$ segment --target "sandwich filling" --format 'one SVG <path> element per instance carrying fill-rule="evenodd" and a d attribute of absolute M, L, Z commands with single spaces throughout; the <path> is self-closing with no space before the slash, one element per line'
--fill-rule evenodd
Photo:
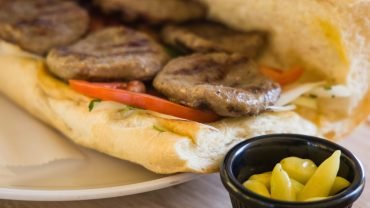
<path fill-rule="evenodd" d="M 131 1 L 123 0 L 95 1 L 93 5 L 82 0 L 80 5 L 73 1 L 49 0 L 28 1 L 24 0 L 0 0 L 0 38 L 4 40 L 18 45 L 29 52 L 42 55 L 47 54 L 46 61 L 50 73 L 66 82 L 74 83 L 73 88 L 79 92 L 97 99 L 109 100 L 200 122 L 211 122 L 224 117 L 238 117 L 256 115 L 266 111 L 287 111 L 297 108 L 317 112 L 320 101 L 349 96 L 349 91 L 345 86 L 305 80 L 305 72 L 300 66 L 289 70 L 282 70 L 259 65 L 260 56 L 268 46 L 271 34 L 265 31 L 238 31 L 223 25 L 205 20 L 205 7 L 198 2 L 178 0 L 167 0 L 160 3 L 160 8 L 149 6 L 154 4 L 159 5 L 157 1 Z M 119 20 L 113 12 L 118 12 L 121 16 Z"/>
<path fill-rule="evenodd" d="M 31 52 L 47 53 L 46 63 L 51 74 L 65 81 L 72 80 L 73 88 L 95 98 L 112 100 L 147 109 L 158 109 L 141 103 L 156 102 L 163 108 L 173 108 L 173 112 L 160 109 L 156 110 L 186 119 L 194 118 L 193 114 L 206 115 L 193 120 L 208 122 L 220 117 L 239 117 L 259 114 L 267 110 L 278 101 L 281 89 L 279 84 L 263 74 L 253 60 L 265 47 L 267 35 L 264 31 L 243 32 L 234 30 L 222 25 L 201 20 L 197 23 L 187 23 L 176 25 L 165 25 L 166 20 L 170 22 L 182 22 L 191 19 L 204 19 L 202 6 L 194 2 L 185 3 L 181 0 L 164 1 L 162 9 L 168 8 L 168 20 L 153 14 L 152 9 L 147 1 L 95 1 L 96 5 L 104 12 L 119 11 L 125 17 L 122 22 L 142 20 L 147 23 L 156 23 L 157 26 L 149 27 L 150 33 L 125 26 L 119 22 L 116 27 L 106 26 L 90 29 L 86 28 L 89 19 L 95 21 L 86 14 L 93 16 L 101 13 L 91 6 L 84 8 L 71 1 L 41 0 L 32 3 L 28 1 L 1 1 L 2 9 L 16 12 L 15 18 L 0 17 L 0 31 L 5 31 L 10 26 L 15 30 L 21 28 L 26 31 L 34 31 L 35 24 L 19 24 L 22 22 L 39 22 L 40 18 L 48 22 L 52 22 L 55 28 L 49 28 L 50 25 L 36 24 L 47 33 L 38 32 L 28 33 L 20 38 L 10 40 Z M 124 87 L 129 85 L 128 81 L 134 82 L 143 89 L 150 89 L 147 93 L 141 90 L 130 92 L 132 88 Z M 173 50 L 180 50 L 181 57 L 174 57 L 169 61 L 169 54 L 166 53 L 165 48 Z M 38 46 L 45 42 L 49 44 L 41 49 L 25 44 L 24 38 Z M 9 42 L 9 36 L 13 37 L 15 33 L 2 32 L 0 37 Z M 129 99 L 113 99 L 113 93 L 131 97 Z M 183 3 L 188 8 L 186 15 L 180 18 Z M 32 13 L 23 15 L 18 8 L 24 8 Z M 77 81 L 100 82 L 90 85 Z M 160 22 L 165 29 L 157 29 Z M 60 42 L 55 42 L 58 38 L 67 39 Z M 60 30 L 64 35 L 56 34 L 56 30 Z M 86 31 L 90 31 L 85 37 L 81 37 Z M 179 7 L 178 11 L 169 10 Z M 102 88 L 111 90 L 106 93 Z M 71 10 L 76 12 L 68 16 Z M 68 12 L 66 16 L 61 10 Z"/>

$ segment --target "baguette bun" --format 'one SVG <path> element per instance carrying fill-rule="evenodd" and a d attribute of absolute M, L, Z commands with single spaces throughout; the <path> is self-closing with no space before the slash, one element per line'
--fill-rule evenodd
<path fill-rule="evenodd" d="M 294 66 L 303 66 L 311 75 L 316 74 L 315 79 L 319 81 L 324 80 L 337 84 L 345 85 L 351 92 L 351 97 L 321 100 L 320 109 L 312 115 L 306 108 L 298 112 L 303 116 L 308 118 L 318 126 L 321 134 L 331 138 L 339 138 L 350 132 L 362 121 L 366 119 L 370 111 L 370 93 L 369 89 L 370 77 L 370 0 L 364 0 L 286 0 L 282 1 L 276 0 L 265 0 L 261 1 L 249 0 L 200 0 L 209 6 L 210 18 L 220 21 L 232 27 L 243 30 L 265 30 L 271 34 L 268 52 L 261 58 L 260 62 L 281 68 L 288 68 Z"/>
<path fill-rule="evenodd" d="M 16 46 L 0 41 L 0 91 L 38 118 L 61 132 L 76 143 L 124 160 L 132 161 L 158 173 L 194 172 L 205 173 L 216 171 L 223 156 L 234 144 L 253 136 L 270 133 L 299 133 L 313 135 L 322 135 L 332 138 L 338 138 L 349 132 L 368 116 L 370 109 L 369 97 L 370 65 L 370 19 L 369 0 L 343 0 L 339 1 L 329 0 L 325 1 L 313 0 L 287 0 L 283 1 L 271 0 L 258 1 L 250 0 L 200 0 L 209 6 L 210 18 L 221 21 L 235 28 L 245 30 L 265 30 L 271 32 L 270 49 L 260 58 L 260 63 L 286 68 L 296 65 L 304 67 L 316 82 L 325 80 L 335 84 L 345 85 L 352 92 L 351 97 L 319 100 L 320 109 L 316 111 L 300 108 L 295 112 L 271 112 L 252 117 L 230 118 L 209 124 L 202 124 L 144 110 L 128 109 L 125 105 L 107 101 L 99 102 L 90 113 L 88 107 L 92 99 L 75 92 L 64 83 L 51 76 L 45 68 L 43 59 L 28 54 Z"/>
<path fill-rule="evenodd" d="M 51 76 L 44 67 L 44 60 L 27 54 L 17 47 L 0 41 L 0 91 L 37 118 L 58 130 L 77 144 L 105 153 L 112 156 L 139 164 L 154 172 L 161 173 L 191 172 L 206 173 L 216 171 L 223 156 L 233 145 L 250 137 L 270 133 L 301 133 L 315 135 L 317 131 L 316 127 L 294 112 L 265 113 L 255 117 L 234 118 L 226 119 L 207 125 L 180 119 L 145 110 L 129 109 L 124 105 L 112 102 L 105 101 L 97 104 L 90 113 L 88 106 L 92 99 L 75 92 L 67 85 Z"/>

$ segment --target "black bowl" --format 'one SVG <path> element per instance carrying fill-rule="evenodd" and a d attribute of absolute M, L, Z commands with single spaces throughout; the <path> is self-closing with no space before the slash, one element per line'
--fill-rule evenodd
<path fill-rule="evenodd" d="M 365 185 L 365 176 L 363 167 L 360 162 L 351 152 L 337 144 L 324 139 L 310 136 L 293 134 L 275 134 L 261 136 L 246 140 L 233 147 L 226 155 L 220 170 L 222 181 L 225 187 L 229 192 L 233 207 L 236 208 L 347 208 L 351 207 L 353 203 L 361 194 Z M 294 156 L 311 159 L 317 164 L 320 164 L 332 154 L 336 150 L 341 150 L 341 156 L 340 167 L 338 175 L 345 178 L 351 182 L 350 186 L 336 195 L 324 200 L 309 202 L 290 202 L 271 199 L 254 193 L 244 188 L 242 183 L 252 175 L 272 170 L 277 163 L 285 157 Z"/>

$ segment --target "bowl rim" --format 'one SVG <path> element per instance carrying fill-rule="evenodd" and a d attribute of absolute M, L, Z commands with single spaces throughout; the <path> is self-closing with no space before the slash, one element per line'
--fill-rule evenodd
<path fill-rule="evenodd" d="M 241 142 L 228 151 L 228 152 L 225 156 L 220 168 L 221 179 L 226 189 L 235 197 L 253 202 L 254 203 L 262 205 L 275 205 L 292 207 L 296 206 L 303 207 L 321 206 L 324 207 L 329 205 L 338 204 L 345 202 L 353 203 L 361 194 L 365 185 L 365 174 L 363 165 L 357 157 L 347 149 L 333 142 L 323 138 L 299 134 L 267 134 L 265 135 L 259 136 L 248 139 Z M 241 154 L 247 147 L 247 146 L 256 142 L 264 142 L 264 140 L 271 140 L 272 138 L 276 141 L 280 141 L 278 139 L 301 141 L 319 144 L 321 144 L 316 146 L 320 147 L 320 145 L 327 147 L 330 149 L 341 150 L 341 159 L 344 158 L 348 159 L 351 164 L 355 169 L 354 178 L 350 186 L 346 188 L 346 190 L 327 199 L 305 202 L 294 202 L 278 200 L 265 197 L 248 190 L 242 185 L 232 173 L 232 163 L 236 155 Z"/>

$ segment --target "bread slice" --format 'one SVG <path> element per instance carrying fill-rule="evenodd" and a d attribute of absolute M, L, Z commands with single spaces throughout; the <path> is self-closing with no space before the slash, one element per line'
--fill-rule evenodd
<path fill-rule="evenodd" d="M 232 118 L 206 125 L 149 111 L 129 108 L 125 105 L 107 101 L 97 103 L 90 113 L 88 106 L 93 99 L 82 95 L 70 89 L 68 85 L 51 76 L 45 68 L 43 59 L 27 54 L 17 47 L 0 41 L 0 91 L 40 120 L 58 130 L 77 144 L 94 149 L 112 156 L 139 164 L 154 172 L 161 173 L 191 172 L 206 173 L 216 171 L 225 153 L 235 144 L 250 137 L 270 133 L 301 133 L 314 135 L 318 133 L 315 126 L 294 112 L 265 113 L 255 117 Z"/>
<path fill-rule="evenodd" d="M 200 0 L 208 5 L 210 18 L 220 21 L 232 27 L 243 30 L 265 30 L 271 34 L 269 52 L 260 59 L 262 63 L 282 68 L 288 68 L 294 66 L 301 66 L 312 74 L 317 74 L 317 81 L 325 80 L 332 83 L 345 85 L 352 93 L 349 98 L 322 100 L 321 109 L 315 116 L 309 116 L 310 112 L 300 110 L 300 114 L 306 117 L 310 117 L 319 127 L 321 133 L 331 138 L 338 138 L 349 132 L 362 121 L 366 119 L 370 111 L 370 93 L 369 89 L 370 77 L 370 0 L 283 0 L 265 0 L 261 1 L 249 0 Z"/>

